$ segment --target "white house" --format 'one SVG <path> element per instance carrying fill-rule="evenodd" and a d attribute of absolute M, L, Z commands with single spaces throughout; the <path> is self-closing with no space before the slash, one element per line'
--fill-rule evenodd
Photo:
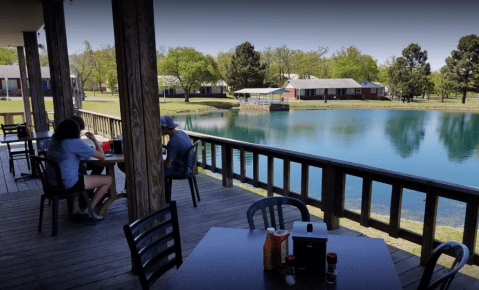
<path fill-rule="evenodd" d="M 283 86 L 283 88 L 290 91 L 290 93 L 284 93 L 283 96 L 286 97 L 306 99 L 323 99 L 325 95 L 329 98 L 333 97 L 342 98 L 341 96 L 345 96 L 349 98 L 353 96 L 361 94 L 361 85 L 352 79 L 301 79 L 295 80 L 289 79 Z"/>

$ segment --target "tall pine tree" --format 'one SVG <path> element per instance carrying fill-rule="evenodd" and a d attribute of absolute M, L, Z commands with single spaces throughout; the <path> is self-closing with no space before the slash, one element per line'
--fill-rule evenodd
<path fill-rule="evenodd" d="M 259 52 L 254 51 L 254 47 L 250 42 L 245 42 L 235 48 L 235 52 L 232 57 L 231 62 L 227 67 L 226 76 L 226 82 L 235 90 L 246 88 L 260 88 L 264 86 L 264 81 L 266 69 L 265 64 L 261 64 Z"/>

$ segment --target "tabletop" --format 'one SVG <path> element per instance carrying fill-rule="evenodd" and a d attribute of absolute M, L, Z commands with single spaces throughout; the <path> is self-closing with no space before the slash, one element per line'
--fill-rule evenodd
<path fill-rule="evenodd" d="M 305 289 L 402 289 L 384 240 L 372 238 L 328 235 L 327 252 L 336 252 L 338 257 L 337 270 L 337 283 L 331 287 L 321 278 L 307 278 L 297 277 L 297 283 L 292 288 L 285 283 L 285 276 L 275 271 L 264 271 L 263 266 L 262 248 L 267 232 L 260 230 L 221 228 L 212 227 L 207 233 L 168 283 L 166 289 Z M 292 243 L 290 242 L 290 254 L 292 251 Z"/>
<path fill-rule="evenodd" d="M 94 157 L 89 158 L 91 159 L 82 160 L 81 162 L 88 163 L 99 163 L 104 164 L 113 163 L 124 162 L 124 154 L 120 154 L 110 153 L 105 152 L 105 160 L 100 160 Z"/>
<path fill-rule="evenodd" d="M 3 135 L 0 139 L 0 143 L 4 143 L 19 142 L 27 141 L 40 140 L 52 138 L 54 131 L 45 131 L 43 132 L 33 132 L 31 136 L 18 137 L 18 136 L 13 134 L 11 135 L 6 135 L 8 136 Z"/>

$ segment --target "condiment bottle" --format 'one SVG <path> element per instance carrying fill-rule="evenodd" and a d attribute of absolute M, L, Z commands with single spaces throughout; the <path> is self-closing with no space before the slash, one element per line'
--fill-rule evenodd
<path fill-rule="evenodd" d="M 275 230 L 274 228 L 267 228 L 267 234 L 265 242 L 263 248 L 263 261 L 264 269 L 267 270 L 273 270 L 272 255 L 272 235 L 274 234 Z"/>
<path fill-rule="evenodd" d="M 326 282 L 331 284 L 335 284 L 336 283 L 337 275 L 336 270 L 337 258 L 337 254 L 333 252 L 329 252 L 327 255 L 327 260 L 328 266 L 326 276 Z"/>
<path fill-rule="evenodd" d="M 27 134 L 28 136 L 32 136 L 32 125 L 28 125 L 27 130 Z"/>
<path fill-rule="evenodd" d="M 287 255 L 285 259 L 286 263 L 286 272 L 285 281 L 288 286 L 290 286 L 294 285 L 296 281 L 295 280 L 294 272 L 295 256 L 293 255 Z"/>

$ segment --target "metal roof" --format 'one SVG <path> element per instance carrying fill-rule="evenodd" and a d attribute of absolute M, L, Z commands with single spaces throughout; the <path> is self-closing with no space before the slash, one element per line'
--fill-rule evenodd
<path fill-rule="evenodd" d="M 20 73 L 19 66 L 17 65 L 0 65 L 0 79 L 8 78 L 15 79 L 15 78 L 19 79 L 20 77 Z M 41 75 L 43 79 L 50 78 L 50 68 L 48 67 L 41 67 Z M 28 69 L 27 71 L 27 78 L 28 76 Z"/>
<path fill-rule="evenodd" d="M 283 87 L 286 87 L 289 82 L 292 86 L 297 89 L 311 89 L 342 88 L 361 88 L 361 85 L 349 77 L 348 79 L 306 79 L 292 80 L 288 80 Z"/>
<path fill-rule="evenodd" d="M 169 75 L 161 75 L 157 77 L 160 83 L 160 87 L 164 86 L 173 87 L 179 87 L 180 83 L 177 77 Z M 226 82 L 220 79 L 215 84 L 211 83 L 203 83 L 200 85 L 206 87 L 211 86 L 217 86 L 215 87 L 227 86 Z"/>
<path fill-rule="evenodd" d="M 247 93 L 252 94 L 264 94 L 283 93 L 288 93 L 291 91 L 281 88 L 244 88 L 246 89 L 239 90 L 234 92 L 234 93 L 245 94 Z"/>

